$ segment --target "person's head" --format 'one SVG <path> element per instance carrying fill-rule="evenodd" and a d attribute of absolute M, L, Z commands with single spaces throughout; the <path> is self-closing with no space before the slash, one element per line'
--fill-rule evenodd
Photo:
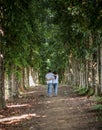
<path fill-rule="evenodd" d="M 55 78 L 56 80 L 57 72 L 56 71 L 53 72 Z"/>
<path fill-rule="evenodd" d="M 56 75 L 58 73 L 55 71 L 52 73 Z"/>
<path fill-rule="evenodd" d="M 51 73 L 51 70 L 48 70 L 49 73 Z"/>

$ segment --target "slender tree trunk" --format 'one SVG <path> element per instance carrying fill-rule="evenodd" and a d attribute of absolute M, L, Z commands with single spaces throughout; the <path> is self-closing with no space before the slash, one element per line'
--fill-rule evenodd
<path fill-rule="evenodd" d="M 69 64 L 66 69 L 64 74 L 65 78 L 65 83 L 67 84 L 71 84 L 72 83 L 71 79 L 71 75 L 70 70 L 71 69 L 70 64 Z"/>
<path fill-rule="evenodd" d="M 100 90 L 101 92 L 100 85 L 100 76 L 101 78 L 100 71 L 100 47 L 98 45 L 97 50 L 97 55 L 96 60 L 97 58 L 96 63 L 97 64 L 93 67 L 95 68 L 96 66 L 95 72 L 95 85 L 96 83 L 95 90 L 95 95 L 100 95 Z"/>
<path fill-rule="evenodd" d="M 25 87 L 29 87 L 29 82 L 28 69 L 26 68 L 24 68 L 24 85 Z"/>
<path fill-rule="evenodd" d="M 12 73 L 12 90 L 13 98 L 18 98 L 19 96 L 19 87 L 20 85 L 19 80 L 19 76 L 15 73 Z M 14 65 L 12 69 L 14 69 L 14 72 L 18 71 L 20 70 L 16 67 Z"/>
<path fill-rule="evenodd" d="M 85 65 L 83 64 L 84 65 L 80 65 L 80 85 L 78 86 L 85 87 L 86 87 L 85 80 Z"/>
<path fill-rule="evenodd" d="M 18 81 L 17 75 L 16 78 L 16 83 L 18 87 L 19 91 L 20 91 L 24 92 L 25 90 L 25 88 L 24 79 L 25 81 L 24 76 L 24 71 L 23 67 L 20 71 L 19 69 L 19 73 L 21 73 L 21 77 Z"/>
<path fill-rule="evenodd" d="M 4 81 L 4 69 L 3 60 L 3 56 L 0 52 L 0 109 L 7 107 L 6 106 L 5 98 L 5 94 Z"/>
<path fill-rule="evenodd" d="M 38 72 L 34 71 L 34 69 L 33 68 L 29 68 L 29 86 L 32 87 L 37 86 L 35 85 L 39 84 L 38 76 Z M 65 72 L 62 72 L 62 76 L 63 74 Z"/>
<path fill-rule="evenodd" d="M 72 81 L 72 84 L 76 86 L 77 86 L 77 64 L 76 60 L 72 57 L 71 56 L 71 60 L 70 64 L 71 62 L 71 67 L 70 71 L 72 75 L 72 79 L 71 77 Z"/>
<path fill-rule="evenodd" d="M 8 95 L 9 93 L 8 97 L 11 102 L 13 99 L 12 84 L 12 73 L 9 73 L 8 76 Z"/>
<path fill-rule="evenodd" d="M 12 102 L 13 98 L 18 97 L 19 93 L 17 83 L 18 82 L 16 77 L 17 77 L 15 73 L 13 72 L 15 69 L 15 67 L 13 66 L 11 66 L 11 70 L 14 70 L 12 72 L 8 74 L 8 93 L 9 93 L 8 97 Z M 7 87 L 7 86 L 6 85 L 6 87 Z"/>
<path fill-rule="evenodd" d="M 76 86 L 79 86 L 80 84 L 80 73 L 79 75 L 80 71 L 80 64 L 77 60 L 75 66 L 76 72 L 76 76 L 75 74 L 76 78 Z"/>
<path fill-rule="evenodd" d="M 86 61 L 85 66 L 85 84 L 88 89 L 88 61 Z"/>
<path fill-rule="evenodd" d="M 102 95 L 102 43 L 100 46 L 100 89 Z"/>
<path fill-rule="evenodd" d="M 96 87 L 96 81 L 97 69 L 97 51 L 96 54 L 93 54 L 92 67 L 92 87 Z"/>
<path fill-rule="evenodd" d="M 27 69 L 27 80 L 28 84 L 27 82 L 28 86 L 30 86 L 30 78 L 29 80 L 30 75 L 29 70 L 29 66 Z"/>
<path fill-rule="evenodd" d="M 67 79 L 68 79 L 68 83 L 73 84 L 73 78 L 74 80 L 73 75 L 73 74 L 72 61 L 73 63 L 72 58 L 73 60 L 72 56 L 69 56 L 69 62 L 68 69 L 68 73 L 66 73 Z"/>

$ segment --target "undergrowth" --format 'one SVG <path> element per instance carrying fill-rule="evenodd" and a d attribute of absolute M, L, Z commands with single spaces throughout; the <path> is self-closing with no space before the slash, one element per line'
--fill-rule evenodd
<path fill-rule="evenodd" d="M 93 106 L 92 109 L 97 111 L 101 111 L 102 113 L 102 104 L 97 104 Z"/>
<path fill-rule="evenodd" d="M 89 88 L 85 87 L 76 87 L 78 88 L 74 88 L 75 92 L 79 95 L 81 96 L 85 96 L 89 97 L 94 95 L 95 92 L 94 88 L 90 87 Z"/>
<path fill-rule="evenodd" d="M 88 91 L 89 90 L 85 87 L 81 87 L 76 89 L 75 90 L 75 91 L 78 95 L 83 96 L 87 95 Z"/>
<path fill-rule="evenodd" d="M 96 104 L 92 107 L 92 110 L 96 111 L 98 116 L 98 120 L 102 121 L 102 97 L 98 96 L 94 98 L 96 99 L 95 100 Z"/>

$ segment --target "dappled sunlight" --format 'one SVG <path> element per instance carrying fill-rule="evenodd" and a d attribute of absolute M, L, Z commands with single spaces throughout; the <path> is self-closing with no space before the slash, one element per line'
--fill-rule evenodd
<path fill-rule="evenodd" d="M 4 32 L 1 28 L 0 30 L 0 34 L 3 36 L 4 36 Z"/>
<path fill-rule="evenodd" d="M 65 101 L 69 100 L 69 98 L 61 98 L 60 101 Z"/>
<path fill-rule="evenodd" d="M 34 117 L 37 118 L 45 118 L 47 116 L 45 115 L 41 115 L 34 113 L 30 114 L 25 114 L 18 116 L 7 117 L 5 118 L 0 119 L 0 123 L 7 124 L 11 124 L 15 122 L 20 122 L 20 121 L 25 119 L 29 120 Z"/>
<path fill-rule="evenodd" d="M 38 81 L 39 83 L 38 78 L 38 72 L 32 72 L 35 71 L 31 69 L 30 72 L 29 79 L 29 83 L 30 87 L 34 87 L 34 86 L 38 85 Z"/>
<path fill-rule="evenodd" d="M 69 110 L 74 110 L 74 107 L 76 107 L 78 111 L 79 109 L 81 112 L 81 109 L 84 105 L 84 108 L 89 107 L 90 107 L 90 103 L 86 97 L 69 97 L 67 98 L 61 98 L 60 101 L 63 102 L 64 102 L 69 105 L 69 101 L 71 103 L 71 107 L 70 105 Z"/>
<path fill-rule="evenodd" d="M 6 116 L 0 115 L 0 118 L 2 118 Z"/>
<path fill-rule="evenodd" d="M 33 93 L 37 93 L 37 91 L 28 91 L 23 93 L 22 94 L 22 95 L 33 94 Z"/>
<path fill-rule="evenodd" d="M 71 98 L 67 97 L 69 98 L 61 98 L 60 101 L 66 101 L 73 100 L 71 101 L 77 100 L 75 98 Z"/>
<path fill-rule="evenodd" d="M 32 105 L 26 104 L 15 104 L 17 105 L 11 105 L 9 107 L 9 105 L 6 107 L 11 108 L 23 107 L 28 106 L 28 107 Z"/>
<path fill-rule="evenodd" d="M 45 103 L 43 102 L 43 104 L 46 104 L 46 105 L 49 104 L 53 104 L 55 102 L 53 101 L 48 101 L 50 100 L 46 101 Z M 38 104 L 42 104 L 42 103 L 38 103 Z"/>
<path fill-rule="evenodd" d="M 84 97 L 73 97 L 75 98 L 72 97 L 70 98 L 69 99 L 69 100 L 74 101 L 80 100 L 84 100 L 86 98 Z"/>
<path fill-rule="evenodd" d="M 52 101 L 47 101 L 48 104 L 52 103 Z"/>
<path fill-rule="evenodd" d="M 34 81 L 32 76 L 30 74 L 29 79 L 30 88 L 32 86 L 35 86 L 36 85 Z"/>
<path fill-rule="evenodd" d="M 53 100 L 49 101 L 51 100 L 49 100 L 44 103 L 46 104 L 52 104 L 56 102 L 56 99 L 55 101 Z"/>
<path fill-rule="evenodd" d="M 69 101 L 73 100 L 72 101 L 76 100 L 74 101 L 79 100 L 87 100 L 86 97 L 69 97 L 67 98 L 61 98 L 60 101 L 66 101 L 71 100 Z"/>

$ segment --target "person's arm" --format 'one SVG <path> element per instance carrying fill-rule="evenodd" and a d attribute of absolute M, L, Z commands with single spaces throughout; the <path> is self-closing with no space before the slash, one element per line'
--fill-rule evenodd
<path fill-rule="evenodd" d="M 49 81 L 54 79 L 53 76 L 49 78 L 46 76 L 46 80 Z"/>
<path fill-rule="evenodd" d="M 52 80 L 52 78 L 46 78 L 47 81 Z"/>

